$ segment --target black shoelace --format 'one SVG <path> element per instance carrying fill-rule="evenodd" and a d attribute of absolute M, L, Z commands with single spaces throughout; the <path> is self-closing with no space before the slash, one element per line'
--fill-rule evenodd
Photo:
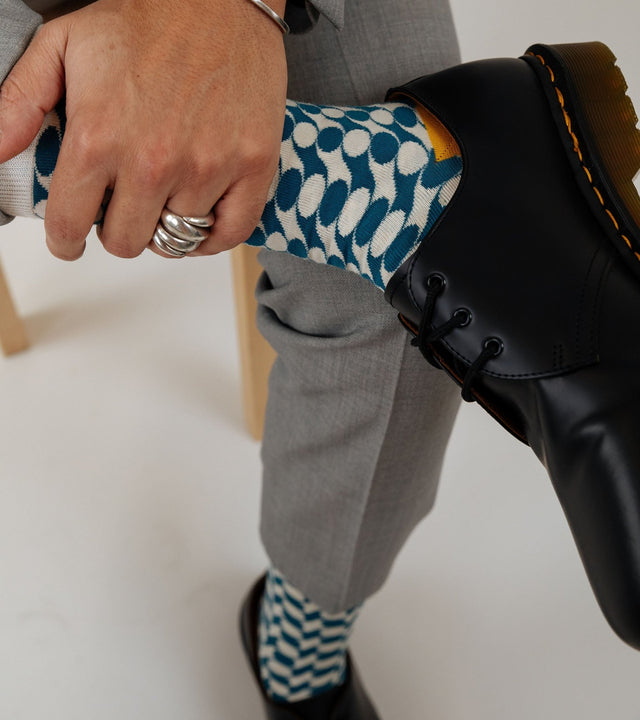
<path fill-rule="evenodd" d="M 428 276 L 426 283 L 427 292 L 420 324 L 416 337 L 411 341 L 413 345 L 418 347 L 428 362 L 438 369 L 442 367 L 430 346 L 435 342 L 443 338 L 453 330 L 467 326 L 472 321 L 472 314 L 470 310 L 463 307 L 455 310 L 450 319 L 438 327 L 432 327 L 433 316 L 437 299 L 444 289 L 446 284 L 445 278 L 436 272 Z M 499 338 L 489 337 L 484 340 L 482 351 L 469 367 L 463 380 L 461 397 L 468 402 L 473 401 L 472 387 L 477 377 L 488 361 L 500 355 L 503 349 L 503 342 Z"/>

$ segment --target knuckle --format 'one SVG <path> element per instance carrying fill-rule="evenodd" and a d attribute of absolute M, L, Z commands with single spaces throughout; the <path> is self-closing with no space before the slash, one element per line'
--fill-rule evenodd
<path fill-rule="evenodd" d="M 69 139 L 70 148 L 75 162 L 81 167 L 90 169 L 94 168 L 101 163 L 102 159 L 110 156 L 110 144 L 108 138 L 96 127 L 92 127 L 90 123 L 81 122 L 75 125 L 73 133 Z"/>
<path fill-rule="evenodd" d="M 261 142 L 256 140 L 247 144 L 241 157 L 243 165 L 247 172 L 256 173 L 260 173 L 264 171 L 273 164 L 278 155 L 279 145 L 276 151 L 268 142 Z"/>
<path fill-rule="evenodd" d="M 48 225 L 46 231 L 46 244 L 51 254 L 58 259 L 66 261 L 72 261 L 77 259 L 83 254 L 84 248 L 84 239 L 71 236 L 70 234 L 64 232 L 60 232 L 59 226 L 55 226 Z"/>
<path fill-rule="evenodd" d="M 171 177 L 173 170 L 173 163 L 169 158 L 169 154 L 157 148 L 142 148 L 137 152 L 133 161 L 133 175 L 147 187 L 158 187 L 166 183 L 167 178 Z"/>
<path fill-rule="evenodd" d="M 102 231 L 100 239 L 106 251 L 113 256 L 123 259 L 132 259 L 139 256 L 144 248 L 137 243 L 131 238 L 120 235 L 114 236 L 113 233 Z"/>
<path fill-rule="evenodd" d="M 219 168 L 215 160 L 215 153 L 212 158 L 210 154 L 201 153 L 194 156 L 190 162 L 188 175 L 189 179 L 189 184 L 196 187 L 201 187 L 205 186 L 217 175 Z"/>
<path fill-rule="evenodd" d="M 51 212 L 46 219 L 45 224 L 46 235 L 49 241 L 59 247 L 61 247 L 74 244 L 78 239 L 70 224 L 64 215 L 58 215 L 53 218 Z"/>

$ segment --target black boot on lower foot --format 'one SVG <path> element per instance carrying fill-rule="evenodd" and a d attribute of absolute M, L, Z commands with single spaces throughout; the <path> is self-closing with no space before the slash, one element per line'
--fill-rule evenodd
<path fill-rule="evenodd" d="M 265 575 L 256 582 L 243 603 L 240 616 L 240 628 L 243 647 L 260 691 L 268 720 L 381 720 L 370 701 L 353 663 L 348 654 L 346 677 L 344 684 L 311 698 L 293 703 L 279 703 L 272 700 L 265 691 L 261 682 L 258 655 L 258 623 L 260 606 L 265 584 Z"/>
<path fill-rule="evenodd" d="M 632 646 L 640 650 L 640 303 L 640 200 L 631 180 L 640 166 L 640 134 L 625 82 L 610 50 L 599 42 L 571 45 L 533 46 L 523 58 L 474 62 L 425 77 L 389 92 L 393 100 L 409 96 L 435 115 L 455 137 L 463 156 L 463 173 L 457 192 L 415 254 L 394 274 L 385 293 L 427 359 L 461 385 L 464 399 L 475 400 L 516 437 L 529 444 L 548 471 L 567 518 L 597 600 L 613 629 Z"/>

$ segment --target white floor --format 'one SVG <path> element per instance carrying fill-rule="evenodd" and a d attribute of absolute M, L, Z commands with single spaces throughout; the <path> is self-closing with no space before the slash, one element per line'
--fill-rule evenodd
<path fill-rule="evenodd" d="M 94 238 L 83 261 L 65 265 L 46 254 L 39 223 L 18 222 L 0 232 L 2 259 L 34 346 L 30 351 L 0 362 L 0 720 L 259 720 L 262 711 L 238 644 L 235 618 L 240 597 L 265 564 L 256 529 L 260 485 L 259 447 L 245 433 L 241 418 L 235 332 L 227 257 L 173 264 L 148 254 L 136 261 L 121 261 L 105 255 Z M 384 591 L 369 601 L 353 636 L 354 655 L 385 720 L 412 720 L 639 720 L 640 655 L 617 640 L 598 610 L 550 484 L 529 450 L 510 439 L 475 406 L 464 406 L 454 434 L 435 511 L 410 539 Z M 454 5 L 468 58 L 492 53 L 476 41 L 464 1 Z M 640 57 L 624 69 L 640 91 Z M 541 37 L 535 25 L 515 53 Z"/>

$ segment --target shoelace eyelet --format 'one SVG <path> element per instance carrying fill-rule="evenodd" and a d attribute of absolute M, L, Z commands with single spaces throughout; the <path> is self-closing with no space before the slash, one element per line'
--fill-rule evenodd
<path fill-rule="evenodd" d="M 461 328 L 465 327 L 469 325 L 472 319 L 472 315 L 471 311 L 467 308 L 462 307 L 457 309 L 452 315 L 457 319 L 457 327 Z"/>
<path fill-rule="evenodd" d="M 504 342 L 500 338 L 494 337 L 489 337 L 484 340 L 483 345 L 483 350 L 487 351 L 492 350 L 491 356 L 496 357 L 502 353 L 504 349 Z"/>
<path fill-rule="evenodd" d="M 426 286 L 427 292 L 431 293 L 438 294 L 446 287 L 446 278 L 439 273 L 432 273 L 427 277 L 426 282 Z"/>
<path fill-rule="evenodd" d="M 483 340 L 482 351 L 469 367 L 462 383 L 462 396 L 463 400 L 470 402 L 474 400 L 472 389 L 478 375 L 489 361 L 501 354 L 504 348 L 504 343 L 500 338 L 494 337 L 488 337 Z"/>

